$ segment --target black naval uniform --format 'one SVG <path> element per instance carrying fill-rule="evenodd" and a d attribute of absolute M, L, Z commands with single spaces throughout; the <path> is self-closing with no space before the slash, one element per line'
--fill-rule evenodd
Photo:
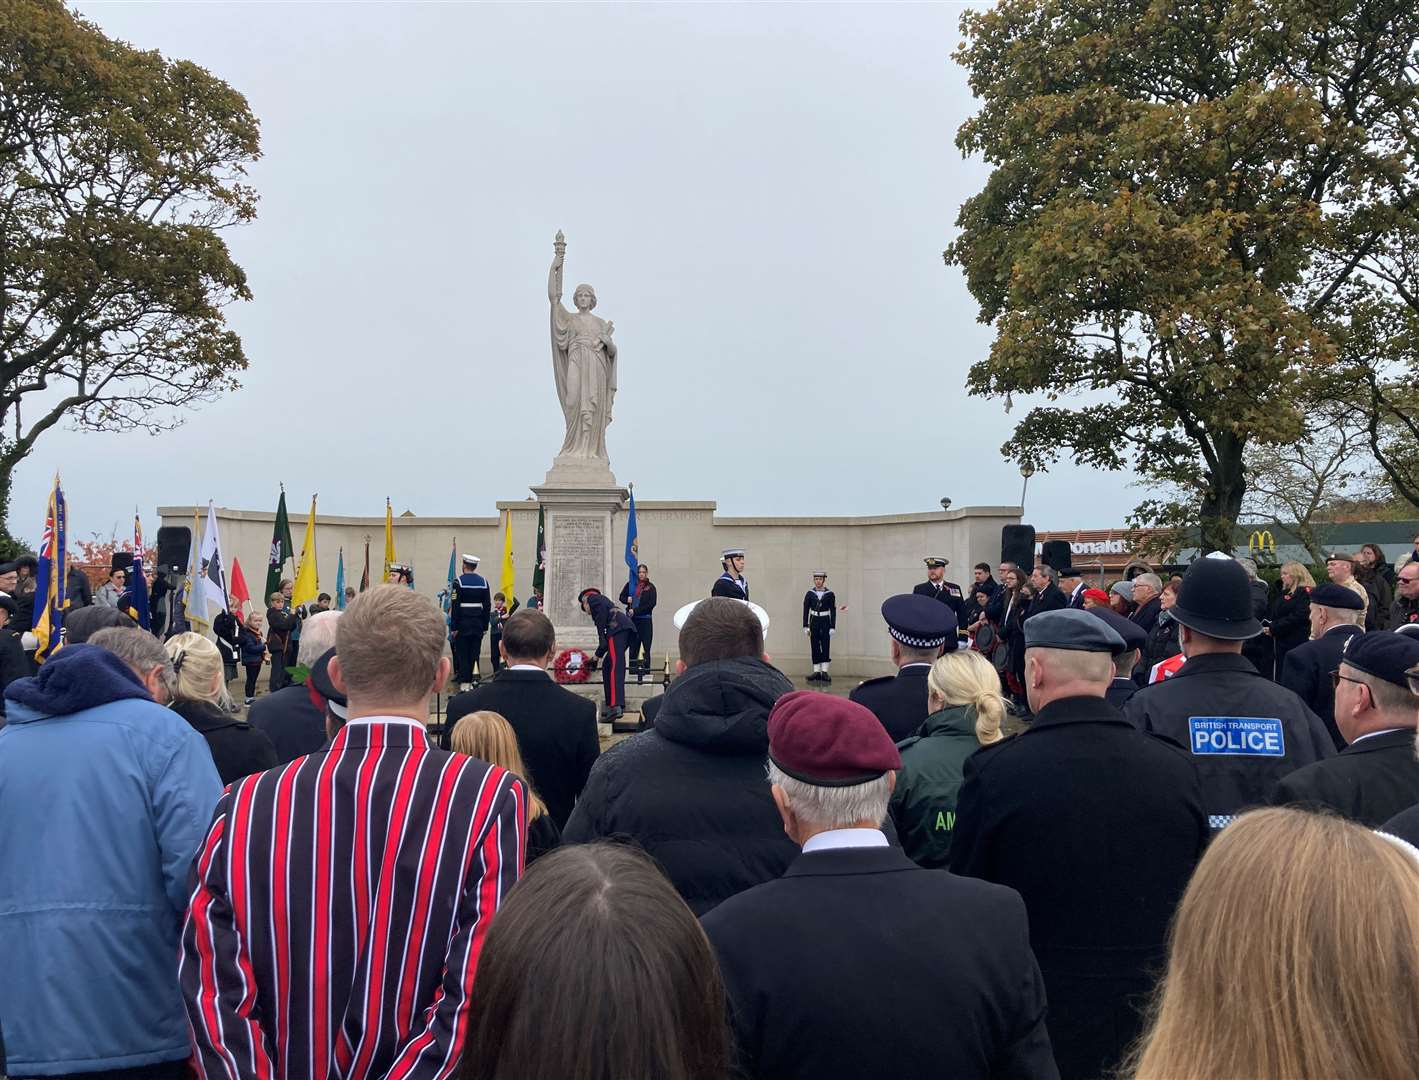
<path fill-rule="evenodd" d="M 725 596 L 736 599 L 747 601 L 749 597 L 747 579 L 742 576 L 736 578 L 726 571 L 714 582 L 711 592 L 711 596 Z"/>
<path fill-rule="evenodd" d="M 483 638 L 488 628 L 492 604 L 491 591 L 486 579 L 476 572 L 465 572 L 455 581 L 451 599 L 451 628 L 456 634 L 453 641 L 455 681 L 466 684 L 472 681 L 474 665 L 480 654 Z"/>
<path fill-rule="evenodd" d="M 654 630 L 652 613 L 657 601 L 655 586 L 648 581 L 639 587 L 633 605 L 630 596 L 630 584 L 624 585 L 619 598 L 622 605 L 632 607 L 631 615 L 636 634 L 631 647 L 630 667 L 649 674 Z"/>
<path fill-rule="evenodd" d="M 835 629 L 837 609 L 835 595 L 831 590 L 824 590 L 821 594 L 811 588 L 805 595 L 803 605 L 803 625 L 809 632 L 812 661 L 814 665 L 830 663 L 830 632 Z"/>
<path fill-rule="evenodd" d="M 926 678 L 931 668 L 931 663 L 920 662 L 904 665 L 894 674 L 865 681 L 849 693 L 850 700 L 866 707 L 877 716 L 892 739 L 898 742 L 914 734 L 928 715 L 928 691 Z"/>
<path fill-rule="evenodd" d="M 1282 779 L 1269 800 L 1276 805 L 1301 805 L 1312 809 L 1331 810 L 1366 827 L 1377 828 L 1413 804 L 1419 789 L 1419 759 L 1415 755 L 1415 728 L 1401 728 L 1362 736 L 1334 757 L 1302 768 Z"/>

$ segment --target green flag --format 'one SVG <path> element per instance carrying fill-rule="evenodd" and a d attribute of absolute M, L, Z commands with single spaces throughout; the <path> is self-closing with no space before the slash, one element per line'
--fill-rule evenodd
<path fill-rule="evenodd" d="M 272 593 L 279 591 L 285 564 L 294 558 L 293 544 L 289 524 L 284 489 L 282 488 L 279 498 L 268 561 L 268 570 L 265 593 L 260 599 L 262 606 Z"/>
<path fill-rule="evenodd" d="M 536 551 L 532 581 L 532 587 L 540 592 L 544 590 L 546 554 L 545 531 L 545 510 L 539 506 L 536 536 Z"/>

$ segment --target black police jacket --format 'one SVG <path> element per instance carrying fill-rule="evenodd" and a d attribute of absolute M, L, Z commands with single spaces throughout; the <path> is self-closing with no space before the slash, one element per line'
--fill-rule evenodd
<path fill-rule="evenodd" d="M 1272 792 L 1270 800 L 1275 805 L 1292 804 L 1317 809 L 1328 809 L 1365 826 L 1378 827 L 1414 803 L 1419 793 L 1419 760 L 1415 753 L 1415 729 L 1409 728 L 1368 736 L 1347 747 L 1335 757 L 1309 765 L 1283 778 Z"/>
<path fill-rule="evenodd" d="M 916 733 L 928 714 L 928 692 L 926 678 L 932 665 L 924 663 L 902 666 L 895 675 L 888 675 L 865 681 L 848 694 L 851 700 L 866 707 L 876 715 L 895 743 Z"/>
<path fill-rule="evenodd" d="M 1045 979 L 1049 1003 L 1048 1029 L 1062 1077 L 1094 1078 L 1111 1073 L 1141 1029 L 1139 1007 L 1145 1004 L 1163 962 L 1168 922 L 1208 838 L 1199 778 L 1189 755 L 1173 745 L 1138 731 L 1101 698 L 1072 696 L 1042 707 L 1029 731 L 976 751 L 966 762 L 950 853 L 950 870 L 1012 887 L 1022 895 L 1028 912 L 1031 940 Z"/>
<path fill-rule="evenodd" d="M 1297 768 L 1333 756 L 1335 749 L 1323 723 L 1294 693 L 1262 677 L 1248 660 L 1235 653 L 1201 655 L 1188 660 L 1172 678 L 1142 688 L 1125 706 L 1125 716 L 1141 730 L 1163 736 L 1188 750 L 1197 766 L 1202 785 L 1204 803 L 1211 828 L 1221 828 L 1245 808 L 1264 804 L 1277 781 Z"/>
<path fill-rule="evenodd" d="M 1058 1076 L 1045 1028 L 1045 991 L 1030 944 L 1024 905 L 1016 892 L 941 871 L 918 868 L 895 847 L 827 849 L 798 855 L 783 876 L 730 898 L 702 918 L 704 929 L 718 955 L 732 1009 L 738 1075 L 793 1080 L 857 1080 L 864 1077 L 977 1077 L 1048 1078 Z"/>
<path fill-rule="evenodd" d="M 1330 674 L 1338 669 L 1347 641 L 1364 631 L 1358 625 L 1341 625 L 1327 630 L 1321 637 L 1298 646 L 1287 653 L 1278 681 L 1283 686 L 1297 694 L 1323 722 L 1337 750 L 1346 744 L 1334 720 L 1334 689 Z"/>

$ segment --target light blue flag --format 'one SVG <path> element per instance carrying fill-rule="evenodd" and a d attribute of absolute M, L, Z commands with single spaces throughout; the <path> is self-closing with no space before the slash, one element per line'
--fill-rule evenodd
<path fill-rule="evenodd" d="M 339 550 L 335 588 L 336 592 L 335 600 L 337 610 L 343 610 L 346 606 L 346 595 L 345 572 L 343 561 L 343 546 Z"/>

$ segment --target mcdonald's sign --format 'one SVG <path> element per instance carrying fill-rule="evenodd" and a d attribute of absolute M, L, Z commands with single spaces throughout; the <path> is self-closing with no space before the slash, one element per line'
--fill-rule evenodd
<path fill-rule="evenodd" d="M 1269 552 L 1274 554 L 1276 550 L 1276 545 L 1273 533 L 1269 530 L 1256 530 L 1251 533 L 1248 542 L 1248 552 Z"/>

